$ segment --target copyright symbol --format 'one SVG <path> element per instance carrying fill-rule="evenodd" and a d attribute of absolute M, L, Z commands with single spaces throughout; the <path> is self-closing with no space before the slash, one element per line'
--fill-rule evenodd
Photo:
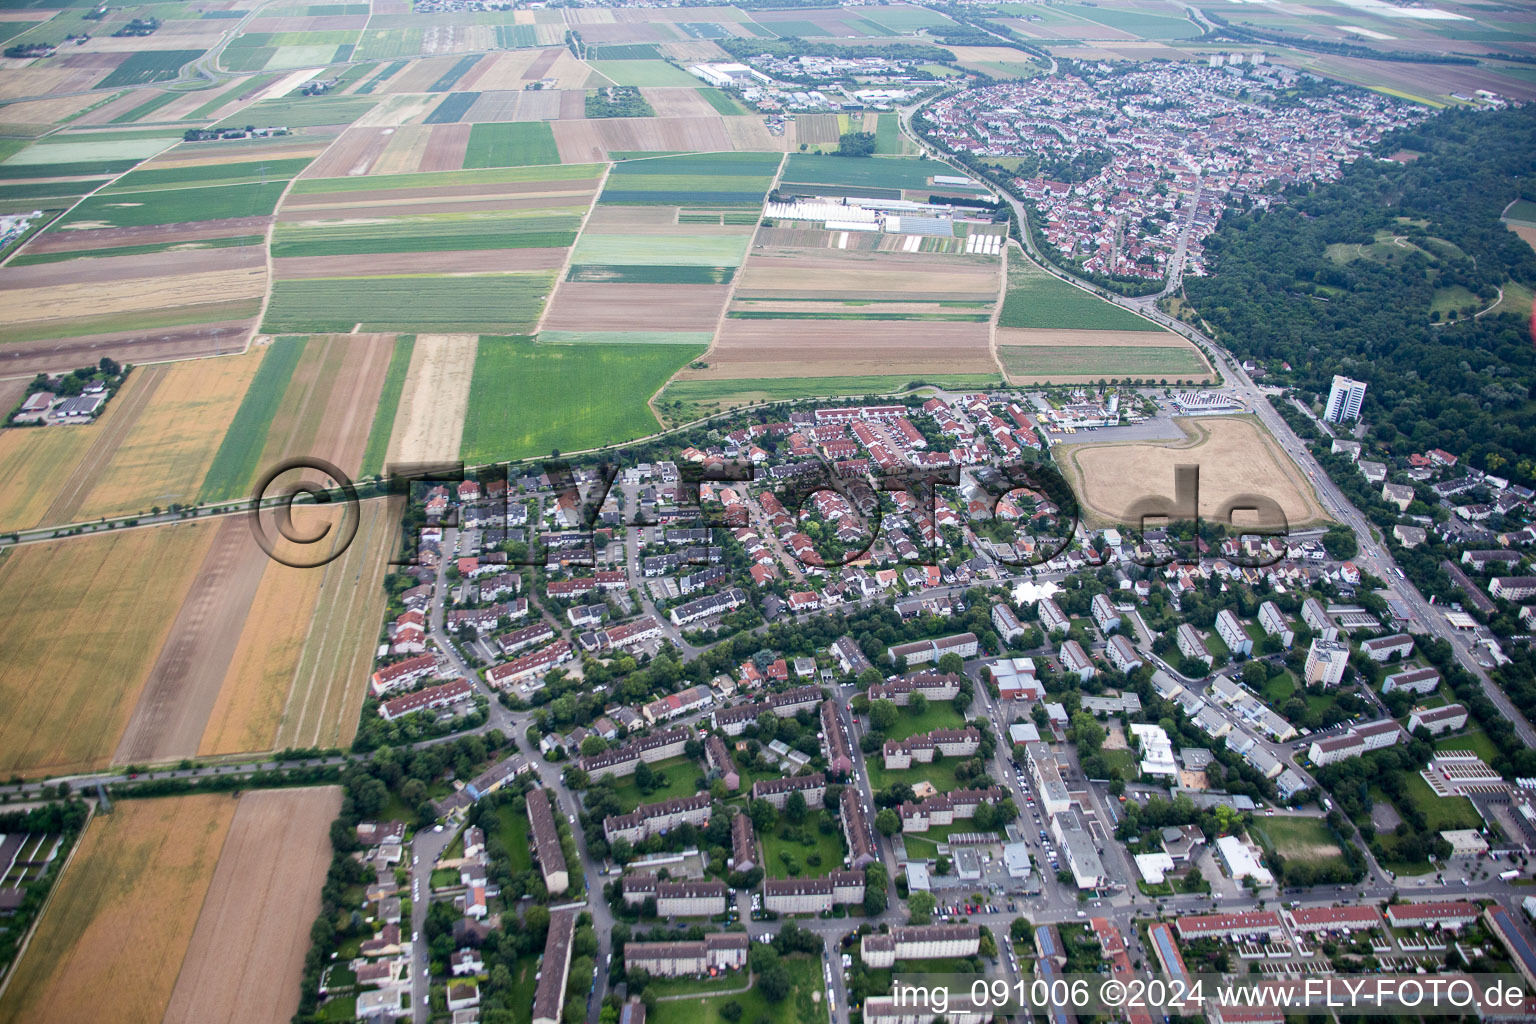
<path fill-rule="evenodd" d="M 345 551 L 355 537 L 360 522 L 360 504 L 353 482 L 333 463 L 314 457 L 297 457 L 276 463 L 255 485 L 250 501 L 249 519 L 255 541 L 269 557 L 283 565 L 296 568 L 316 568 L 333 561 Z M 278 484 L 279 477 L 305 469 L 319 470 L 329 482 L 316 482 L 305 479 Z M 301 524 L 295 522 L 294 508 L 295 498 L 305 494 L 312 500 L 302 505 Z M 339 515 L 325 507 L 337 501 L 338 490 L 341 496 Z"/>
<path fill-rule="evenodd" d="M 1122 982 L 1112 979 L 1105 982 L 1101 989 L 1101 1000 L 1107 1007 L 1119 1007 L 1125 1000 L 1127 996 L 1127 986 Z"/>

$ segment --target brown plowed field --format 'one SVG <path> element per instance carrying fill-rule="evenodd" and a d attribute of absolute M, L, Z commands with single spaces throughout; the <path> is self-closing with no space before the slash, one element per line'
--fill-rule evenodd
<path fill-rule="evenodd" d="M 152 402 L 167 371 L 166 363 L 135 369 L 109 405 L 118 407 L 111 417 L 103 416 L 97 421 L 94 439 L 84 458 L 68 473 L 57 495 L 40 521 L 44 524 L 60 524 L 75 521 L 79 510 L 90 491 L 114 461 L 119 448 Z M 77 429 L 71 426 L 43 428 L 64 430 Z M 58 467 L 58 475 L 63 476 L 63 467 Z"/>
<path fill-rule="evenodd" d="M 93 817 L 0 1003 L 0 1021 L 33 1024 L 77 1024 L 84 1021 L 111 1021 L 115 1024 L 161 1024 L 238 802 L 227 794 L 204 794 L 117 803 L 110 814 Z"/>
<path fill-rule="evenodd" d="M 720 116 L 716 114 L 708 117 L 613 118 L 554 122 L 553 129 L 562 162 L 571 163 L 606 160 L 610 151 L 682 151 L 691 152 L 729 150 L 731 144 Z"/>
<path fill-rule="evenodd" d="M 395 337 L 391 334 L 332 335 L 328 345 L 339 350 L 340 358 L 330 357 L 326 370 L 334 370 L 334 377 L 320 381 L 323 386 L 329 386 L 330 392 L 320 413 L 313 439 L 303 445 L 304 451 L 291 447 L 285 455 L 311 453 L 334 463 L 351 476 L 357 475 L 393 350 Z M 315 346 L 321 339 L 313 338 L 309 344 Z M 274 427 L 281 421 L 281 410 Z"/>
<path fill-rule="evenodd" d="M 605 331 L 713 331 L 730 290 L 729 285 L 669 285 L 563 282 L 557 291 L 555 301 L 542 323 L 544 330 Z"/>
<path fill-rule="evenodd" d="M 469 122 L 432 126 L 430 137 L 420 162 L 420 171 L 427 172 L 455 170 L 462 168 L 472 126 Z"/>
<path fill-rule="evenodd" d="M 642 94 L 649 102 L 659 117 L 720 117 L 719 113 L 703 97 L 696 88 L 657 87 L 642 88 Z"/>
<path fill-rule="evenodd" d="M 563 120 L 580 120 L 585 118 L 585 91 L 568 89 L 555 93 L 559 98 L 559 118 Z"/>
<path fill-rule="evenodd" d="M 640 230 L 648 226 L 673 225 L 677 223 L 679 208 L 668 206 L 625 206 L 600 204 L 593 208 L 588 218 L 585 230 L 595 232 L 609 229 Z"/>
<path fill-rule="evenodd" d="M 561 48 L 549 48 L 541 51 L 532 63 L 526 67 L 522 73 L 521 78 L 526 81 L 535 81 L 546 77 L 563 51 Z"/>
<path fill-rule="evenodd" d="M 702 358 L 709 369 L 681 371 L 679 379 L 731 379 L 943 373 L 984 373 L 998 370 L 989 352 L 989 329 L 986 323 L 727 320 L 711 349 Z"/>
<path fill-rule="evenodd" d="M 483 93 L 502 91 L 521 91 L 524 87 L 523 73 L 538 56 L 538 51 L 529 49 L 494 53 L 482 60 L 474 69 L 477 74 L 474 87 Z M 478 122 L 480 118 L 470 117 L 469 122 Z"/>
<path fill-rule="evenodd" d="M 265 250 L 261 245 L 198 250 L 170 251 L 130 256 L 102 257 L 7 268 L 5 274 L 0 276 L 0 292 L 7 291 L 73 285 L 92 285 L 230 270 L 242 270 L 265 266 Z"/>
<path fill-rule="evenodd" d="M 811 250 L 755 250 L 746 263 L 736 291 L 740 298 L 825 298 L 887 300 L 934 298 L 971 301 L 995 301 L 999 288 L 1000 260 L 956 255 L 849 251 L 836 254 Z"/>
<path fill-rule="evenodd" d="M 271 222 L 270 216 L 201 221 L 180 224 L 100 229 L 50 231 L 37 236 L 25 247 L 27 253 L 45 253 L 88 250 L 247 235 L 263 234 Z"/>
<path fill-rule="evenodd" d="M 255 542 L 245 516 L 235 515 L 221 519 L 211 546 L 174 621 L 114 756 L 114 762 L 126 764 L 172 760 L 195 756 L 269 557 Z"/>
<path fill-rule="evenodd" d="M 32 375 L 75 368 L 107 356 L 124 363 L 142 364 L 156 361 L 238 353 L 244 350 L 255 323 L 252 318 L 154 330 L 123 332 L 63 339 L 13 343 L 0 346 L 0 373 L 7 375 Z"/>
<path fill-rule="evenodd" d="M 211 522 L 200 522 L 122 531 L 15 548 L 0 567 L 0 605 L 8 609 L 6 656 L 0 664 L 0 767 L 5 774 L 65 774 L 105 767 L 117 746 L 149 672 L 217 529 Z"/>
<path fill-rule="evenodd" d="M 389 254 L 373 254 L 363 257 L 353 255 L 285 258 L 273 261 L 278 279 L 323 278 L 349 276 L 358 272 L 360 260 L 366 260 L 366 272 L 371 275 L 426 273 L 468 273 L 559 269 L 564 263 L 566 250 L 562 248 L 528 248 L 524 249 L 454 251 Z"/>
<path fill-rule="evenodd" d="M 331 858 L 329 827 L 341 808 L 341 787 L 257 791 L 241 795 L 164 1016 L 164 1024 L 211 1024 L 216 1021 L 246 1024 L 285 1024 L 297 1010 L 304 956 L 309 944 L 309 928 L 320 909 L 320 892 Z"/>
<path fill-rule="evenodd" d="M 322 178 L 366 175 L 389 144 L 396 129 L 392 127 L 353 127 L 346 130 L 321 156 L 308 166 L 302 174 L 303 178 Z"/>

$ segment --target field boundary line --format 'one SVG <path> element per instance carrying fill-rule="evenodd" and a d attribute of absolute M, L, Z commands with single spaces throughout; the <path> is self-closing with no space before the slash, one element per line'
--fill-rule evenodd
<path fill-rule="evenodd" d="M 1008 285 L 1008 272 L 1012 239 L 1005 235 L 1005 243 L 1002 249 L 1000 263 L 1000 281 L 998 295 L 988 322 L 989 330 L 989 353 L 1005 384 L 1010 384 L 1010 378 L 998 351 L 998 323 L 1002 306 L 1006 300 Z"/>
<path fill-rule="evenodd" d="M 262 328 L 276 284 L 274 259 L 272 255 L 273 238 L 281 209 L 303 172 L 302 170 L 290 178 L 275 202 L 270 222 L 266 229 L 264 243 L 267 284 L 262 303 L 252 327 L 252 331 L 241 354 L 249 350 L 255 339 L 263 334 Z M 335 136 L 331 144 L 327 146 L 311 161 L 311 165 L 324 158 L 330 149 L 336 146 L 345 133 Z"/>
<path fill-rule="evenodd" d="M 142 384 L 122 403 L 112 421 L 85 451 L 80 460 L 70 471 L 61 490 L 39 520 L 39 525 L 55 515 L 77 515 L 101 478 L 107 462 L 116 454 L 152 401 L 167 371 L 161 365 L 145 369 L 141 377 Z"/>
<path fill-rule="evenodd" d="M 55 881 L 22 941 L 18 946 L 3 979 L 0 979 L 0 998 L 3 998 L 39 926 L 44 919 L 62 885 L 63 879 L 85 838 L 87 829 L 95 817 L 97 807 L 96 801 L 87 801 L 90 808 L 86 821 L 82 825 L 79 835 L 59 871 Z"/>
<path fill-rule="evenodd" d="M 574 238 L 566 250 L 566 254 L 554 280 L 547 300 L 544 304 L 532 333 L 535 340 L 543 328 L 544 322 L 554 304 L 561 286 L 569 272 L 574 256 L 574 251 L 586 229 L 614 165 L 614 161 L 609 160 L 588 205 Z"/>
<path fill-rule="evenodd" d="M 707 360 L 717 347 L 737 291 L 748 263 L 752 256 L 753 243 L 760 228 L 767 199 L 780 185 L 789 155 L 787 151 L 780 155 L 780 161 L 758 210 L 759 223 L 755 225 L 748 239 L 747 250 L 734 274 L 719 312 L 710 343 L 705 352 L 696 357 L 694 361 Z M 659 425 L 668 430 L 655 405 L 656 400 L 676 377 L 675 371 L 647 401 L 647 405 Z"/>
<path fill-rule="evenodd" d="M 241 798 L 244 791 L 238 791 L 232 794 L 235 798 L 236 806 L 232 813 L 229 826 L 225 828 L 218 855 L 214 860 L 214 866 L 200 903 L 197 917 L 194 921 L 187 945 L 183 950 L 176 977 L 171 986 L 171 993 L 174 994 L 192 947 L 192 938 L 196 935 L 197 926 L 208 906 L 208 901 L 213 889 L 212 883 L 224 854 L 233 828 L 235 815 L 239 813 Z"/>

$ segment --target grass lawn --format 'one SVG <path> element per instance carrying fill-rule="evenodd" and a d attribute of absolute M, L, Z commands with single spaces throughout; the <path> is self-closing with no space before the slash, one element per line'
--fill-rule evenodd
<path fill-rule="evenodd" d="M 1139 773 L 1139 769 L 1135 753 L 1127 748 L 1116 750 L 1101 750 L 1100 755 L 1114 772 L 1121 778 L 1127 781 L 1133 781 Z"/>
<path fill-rule="evenodd" d="M 554 449 L 569 451 L 618 443 L 655 432 L 658 425 L 646 402 L 674 372 L 702 353 L 704 348 L 675 345 L 611 344 L 543 345 L 524 338 L 480 338 L 460 456 L 469 461 L 481 463 L 543 455 Z M 541 396 L 539 401 L 507 401 L 508 395 Z"/>
<path fill-rule="evenodd" d="M 1277 707 L 1282 705 L 1297 691 L 1296 681 L 1288 669 L 1287 671 L 1268 680 L 1262 691 L 1264 698 Z"/>
<path fill-rule="evenodd" d="M 725 992 L 733 992 L 742 988 L 747 984 L 747 979 L 740 971 L 713 978 L 692 978 L 654 979 L 647 986 L 646 990 L 659 998 L 686 995 L 703 995 Z"/>
<path fill-rule="evenodd" d="M 930 828 L 927 832 L 902 834 L 902 837 L 910 855 L 916 858 L 931 858 L 937 856 L 937 846 L 947 843 L 950 833 L 965 833 L 977 831 L 970 820 L 963 820 L 950 825 Z"/>
<path fill-rule="evenodd" d="M 772 828 L 759 833 L 763 849 L 765 874 L 770 878 L 819 877 L 843 868 L 844 850 L 840 829 L 828 834 L 821 833 L 819 822 L 830 815 L 824 809 L 809 813 L 803 825 L 791 825 L 781 819 Z M 819 858 L 819 863 L 811 863 L 812 857 Z"/>
<path fill-rule="evenodd" d="M 887 739 L 899 740 L 941 729 L 954 729 L 963 728 L 965 721 L 962 714 L 955 709 L 951 701 L 931 701 L 921 714 L 914 714 L 909 707 L 898 708 L 899 717 L 886 735 Z"/>
<path fill-rule="evenodd" d="M 872 788 L 879 790 L 898 783 L 913 785 L 923 781 L 930 782 L 940 793 L 966 787 L 955 776 L 955 768 L 966 759 L 958 757 L 939 757 L 931 764 L 914 764 L 911 768 L 900 770 L 887 770 L 883 768 L 881 756 L 877 753 L 869 756 L 867 764 Z"/>
<path fill-rule="evenodd" d="M 1435 751 L 1461 750 L 1474 752 L 1486 762 L 1491 763 L 1498 755 L 1498 750 L 1491 739 L 1480 729 L 1474 728 L 1474 730 L 1442 739 L 1435 743 Z"/>
<path fill-rule="evenodd" d="M 460 884 L 460 876 L 457 870 L 445 868 L 432 870 L 430 878 L 430 885 L 433 890 L 456 887 Z"/>
<path fill-rule="evenodd" d="M 497 810 L 498 824 L 496 834 L 508 852 L 513 875 L 532 868 L 531 843 L 529 832 L 529 822 L 526 812 L 517 812 L 509 805 L 502 805 Z"/>
<path fill-rule="evenodd" d="M 665 776 L 666 783 L 647 794 L 641 793 L 632 774 L 615 781 L 614 790 L 619 800 L 622 813 L 627 813 L 644 803 L 655 803 L 680 797 L 691 796 L 698 791 L 697 782 L 703 775 L 702 769 L 685 757 L 677 757 L 654 763 L 651 767 L 658 775 Z"/>
<path fill-rule="evenodd" d="M 1437 797 L 1420 775 L 1414 773 L 1405 780 L 1408 798 L 1424 814 L 1428 830 L 1434 832 L 1445 830 L 1481 828 L 1482 822 L 1470 800 L 1464 797 Z"/>
<path fill-rule="evenodd" d="M 1287 860 L 1308 864 L 1324 864 L 1343 857 L 1342 850 L 1322 819 L 1318 818 L 1287 816 L 1257 818 L 1250 829 L 1265 846 L 1277 852 Z"/>
<path fill-rule="evenodd" d="M 733 1019 L 754 1024 L 823 1024 L 826 1018 L 824 984 L 819 958 L 797 955 L 785 959 L 791 978 L 790 995 L 776 1003 L 770 1002 L 754 989 L 738 995 L 719 995 L 660 1001 L 648 1017 L 656 1024 L 730 1024 L 720 1011 L 728 1004 L 735 1003 L 742 1009 L 741 1015 L 732 1014 Z"/>

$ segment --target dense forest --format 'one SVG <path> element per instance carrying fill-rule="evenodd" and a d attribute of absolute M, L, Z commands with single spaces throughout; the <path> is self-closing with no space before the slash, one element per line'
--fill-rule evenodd
<path fill-rule="evenodd" d="M 1339 181 L 1291 195 L 1287 204 L 1267 211 L 1228 214 L 1208 242 L 1211 276 L 1185 279 L 1186 294 L 1235 355 L 1266 364 L 1269 382 L 1292 383 L 1304 392 L 1326 394 L 1332 374 L 1343 373 L 1369 383 L 1364 412 L 1375 440 L 1399 455 L 1439 446 L 1476 466 L 1526 484 L 1536 483 L 1536 407 L 1530 399 L 1536 372 L 1530 325 L 1522 315 L 1494 312 L 1471 318 L 1471 311 L 1490 308 L 1508 281 L 1526 289 L 1536 284 L 1536 251 L 1500 223 L 1501 212 L 1513 199 L 1536 197 L 1536 107 L 1495 112 L 1454 110 L 1383 140 L 1382 154 L 1405 150 L 1423 155 L 1408 162 L 1363 159 L 1348 167 Z"/>

